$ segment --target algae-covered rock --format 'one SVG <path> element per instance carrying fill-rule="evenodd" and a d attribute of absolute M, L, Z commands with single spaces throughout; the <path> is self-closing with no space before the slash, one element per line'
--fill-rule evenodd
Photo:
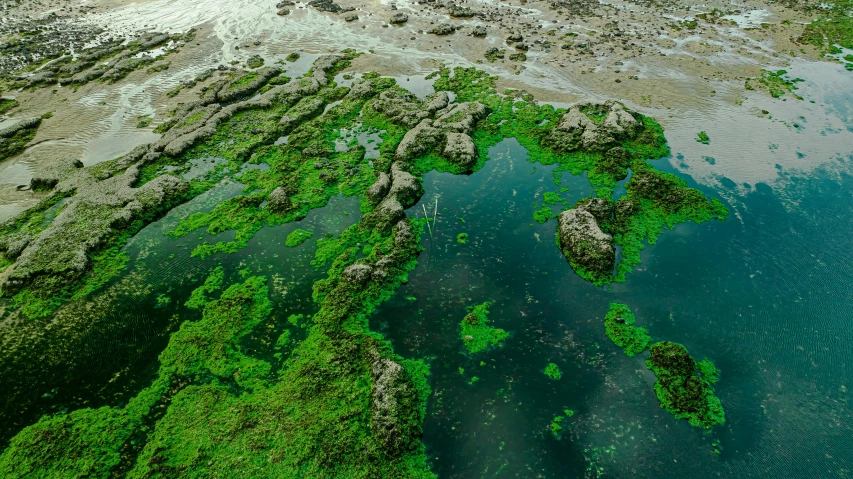
<path fill-rule="evenodd" d="M 601 103 L 587 103 L 573 106 L 564 115 L 548 137 L 546 143 L 556 150 L 565 152 L 579 150 L 605 151 L 615 146 L 620 142 L 638 136 L 644 128 L 643 124 L 626 111 L 621 104 L 611 101 Z"/>
<path fill-rule="evenodd" d="M 284 187 L 279 186 L 272 191 L 269 196 L 267 208 L 274 213 L 284 213 L 288 211 L 293 207 L 292 202 L 286 192 Z"/>
<path fill-rule="evenodd" d="M 76 171 L 84 166 L 80 160 L 75 158 L 64 158 L 56 161 L 34 172 L 30 182 L 31 189 L 35 191 L 44 191 L 53 189 L 60 181 L 68 177 Z"/>
<path fill-rule="evenodd" d="M 428 33 L 438 35 L 440 36 L 449 35 L 455 32 L 455 27 L 447 23 L 443 23 L 436 26 L 432 29 L 428 31 Z"/>
<path fill-rule="evenodd" d="M 41 122 L 41 118 L 31 118 L 22 120 L 11 126 L 0 130 L 0 160 L 13 156 L 23 151 L 27 143 L 29 143 L 35 135 L 38 128 Z"/>
<path fill-rule="evenodd" d="M 432 117 L 435 113 L 448 105 L 449 99 L 446 92 L 437 92 L 430 95 L 421 104 L 415 95 L 392 88 L 381 93 L 373 103 L 373 108 L 386 116 L 394 123 L 410 127 L 414 126 L 423 120 Z"/>
<path fill-rule="evenodd" d="M 576 209 L 565 210 L 558 218 L 558 232 L 560 247 L 570 264 L 581 276 L 592 275 L 594 279 L 605 278 L 612 274 L 615 266 L 615 251 L 613 238 L 602 231 L 592 213 L 584 209 Z"/>
<path fill-rule="evenodd" d="M 408 20 L 408 15 L 403 13 L 397 13 L 393 15 L 392 15 L 389 21 L 389 23 L 394 24 L 403 24 L 407 22 Z"/>
<path fill-rule="evenodd" d="M 612 201 L 604 198 L 586 198 L 578 201 L 575 207 L 577 209 L 587 211 L 593 215 L 598 223 L 600 224 L 611 219 L 613 209 L 613 205 Z"/>
<path fill-rule="evenodd" d="M 391 185 L 390 174 L 381 171 L 377 177 L 376 181 L 373 183 L 366 193 L 371 202 L 376 203 L 382 200 L 387 194 Z"/>
<path fill-rule="evenodd" d="M 410 160 L 425 154 L 431 150 L 442 141 L 444 134 L 441 130 L 432 126 L 432 121 L 425 119 L 412 129 L 407 132 L 399 144 L 395 153 L 397 158 L 401 160 Z"/>
<path fill-rule="evenodd" d="M 477 122 L 486 117 L 488 113 L 488 108 L 477 102 L 466 102 L 435 112 L 439 116 L 434 120 L 424 119 L 404 136 L 397 148 L 395 154 L 398 160 L 407 161 L 423 156 L 443 144 L 442 154 L 448 159 L 456 163 L 464 169 L 468 169 L 476 163 L 477 155 L 476 148 L 470 136 Z M 437 97 L 434 102 L 437 107 L 443 101 Z"/>
<path fill-rule="evenodd" d="M 354 264 L 347 267 L 343 272 L 341 278 L 344 281 L 361 285 L 365 283 L 370 279 L 373 268 L 369 265 L 365 264 Z"/>
<path fill-rule="evenodd" d="M 404 169 L 404 163 L 398 161 L 392 164 L 390 175 L 390 186 L 387 193 L 376 208 L 366 216 L 364 224 L 384 231 L 402 221 L 405 217 L 404 209 L 416 203 L 423 193 L 422 185 L 416 178 Z"/>
<path fill-rule="evenodd" d="M 135 166 L 121 174 L 101 181 L 75 179 L 77 194 L 66 201 L 64 208 L 44 231 L 24 248 L 14 265 L 5 271 L 0 281 L 3 291 L 12 293 L 35 283 L 48 291 L 60 289 L 81 276 L 89 265 L 89 252 L 96 250 L 111 236 L 126 228 L 135 220 L 162 212 L 167 209 L 187 191 L 188 185 L 186 181 L 170 175 L 163 175 L 138 188 L 131 187 L 138 180 L 139 172 Z"/>
<path fill-rule="evenodd" d="M 453 160 L 460 165 L 469 168 L 477 161 L 477 154 L 476 147 L 471 137 L 463 133 L 450 132 L 446 134 L 446 141 L 443 154 L 446 158 Z"/>

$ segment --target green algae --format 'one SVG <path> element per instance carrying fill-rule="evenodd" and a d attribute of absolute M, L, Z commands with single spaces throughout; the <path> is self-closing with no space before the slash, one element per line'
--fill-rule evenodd
<path fill-rule="evenodd" d="M 538 205 L 534 205 L 533 220 L 540 224 L 544 224 L 550 219 L 558 217 L 552 212 L 551 206 L 545 205 L 538 207 Z"/>
<path fill-rule="evenodd" d="M 199 338 L 191 335 L 180 357 L 161 358 L 161 373 L 168 366 L 179 382 L 156 383 L 139 396 L 160 396 L 139 406 L 141 413 L 111 408 L 91 421 L 115 424 L 107 433 L 83 426 L 96 456 L 89 471 L 131 470 L 130 477 L 166 476 L 203 470 L 225 475 L 236 470 L 259 476 L 346 477 L 431 477 L 419 438 L 429 392 L 427 364 L 394 356 L 389 344 L 367 329 L 367 316 L 401 284 L 416 263 L 417 242 L 408 242 L 401 248 L 387 232 L 374 231 L 362 224 L 347 229 L 340 237 L 320 239 L 313 266 L 329 267 L 328 278 L 314 284 L 314 298 L 320 306 L 304 339 L 287 354 L 282 351 L 294 341 L 283 332 L 276 346 L 285 362 L 280 370 L 246 354 L 228 338 L 245 336 L 257 322 L 246 320 L 246 331 L 227 330 L 222 336 Z M 297 220 L 336 194 L 361 195 L 375 179 L 374 171 L 386 171 L 406 130 L 371 109 L 370 101 L 344 99 L 340 104 L 294 128 L 287 145 L 271 146 L 278 120 L 292 105 L 278 105 L 266 110 L 241 113 L 221 125 L 212 139 L 203 141 L 178 158 L 168 158 L 145 167 L 141 184 L 156 176 L 162 167 L 209 155 L 225 157 L 230 168 L 246 162 L 269 165 L 269 170 L 249 169 L 238 178 L 246 185 L 243 196 L 219 204 L 212 212 L 194 215 L 181 222 L 171 236 L 182 236 L 205 227 L 211 235 L 235 229 L 239 239 L 194 249 L 193 256 L 237 251 L 262 227 Z M 531 160 L 558 165 L 558 171 L 589 172 L 591 183 L 613 187 L 616 175 L 594 169 L 604 161 L 599 153 L 577 152 L 557 153 L 539 144 L 563 111 L 494 94 L 493 80 L 457 86 L 470 96 L 472 89 L 499 108 L 476 129 L 475 140 L 481 157 L 475 169 L 485 162 L 485 148 L 506 137 L 515 137 L 531 151 Z M 335 152 L 333 143 L 341 127 L 352 126 L 358 121 L 381 132 L 380 158 L 370 168 L 361 148 Z M 376 367 L 386 360 L 401 366 L 402 372 L 394 380 L 398 409 L 393 418 L 371 416 Z M 358 286 L 345 278 L 345 269 L 357 263 L 370 265 L 386 257 L 395 261 L 386 279 Z M 666 149 L 661 129 L 653 120 L 642 117 L 651 139 L 631 143 L 632 153 L 650 158 Z M 462 173 L 458 166 L 435 154 L 414 160 L 413 174 L 434 170 Z M 260 206 L 275 187 L 287 186 L 293 209 L 284 213 L 271 212 Z M 475 326 L 485 326 L 483 349 L 501 345 L 509 333 L 487 325 L 488 303 L 483 304 Z M 202 322 L 231 296 L 211 301 L 207 297 L 221 288 L 206 283 L 193 306 L 204 309 Z M 316 95 L 327 104 L 341 97 L 343 91 L 331 85 Z M 191 197 L 210 188 L 220 177 L 194 182 Z M 2 468 L 12 463 L 14 454 L 28 455 L 30 450 L 24 447 L 0 457 Z M 80 426 L 72 416 L 98 415 L 76 411 L 65 417 L 70 429 Z M 382 79 L 375 84 L 376 91 L 393 87 L 392 80 Z M 143 410 L 161 404 L 165 414 L 157 417 Z M 314 166 L 322 158 L 331 158 L 330 165 Z M 424 223 L 408 222 L 418 231 Z M 122 459 L 114 459 L 120 447 Z M 372 208 L 363 202 L 364 212 Z"/>
<path fill-rule="evenodd" d="M 490 302 L 485 302 L 481 304 L 469 307 L 469 312 L 463 319 L 461 323 L 461 337 L 465 346 L 470 354 L 474 354 L 494 347 L 498 347 L 502 346 L 504 341 L 509 337 L 509 333 L 502 329 L 489 326 L 489 321 L 488 317 L 491 304 Z"/>
<path fill-rule="evenodd" d="M 13 108 L 18 106 L 19 104 L 16 99 L 6 98 L 0 98 L 0 114 L 4 114 Z"/>
<path fill-rule="evenodd" d="M 326 281 L 328 287 L 306 338 L 288 354 L 280 370 L 246 352 L 239 342 L 272 313 L 265 277 L 249 276 L 205 305 L 202 319 L 182 325 L 160 357 L 161 366 L 156 380 L 123 408 L 84 409 L 43 419 L 19 433 L 0 457 L 0 471 L 9 478 L 30 474 L 87 476 L 168 477 L 179 475 L 228 475 L 239 469 L 242 475 L 262 477 L 434 477 L 427 467 L 419 439 L 428 393 L 426 364 L 393 356 L 388 343 L 367 330 L 367 315 L 404 280 L 419 250 L 416 235 L 402 242 L 391 233 L 384 236 L 370 235 L 375 250 L 396 255 L 384 279 L 364 286 L 347 282 L 336 267 L 348 258 L 337 258 Z M 392 416 L 372 410 L 375 394 L 388 394 L 396 405 Z M 221 283 L 221 270 L 216 270 L 205 283 L 205 293 Z M 289 335 L 281 335 L 274 349 L 280 351 L 291 342 Z M 357 225 L 348 231 L 359 236 Z M 46 447 L 57 454 L 43 453 Z"/>
<path fill-rule="evenodd" d="M 544 374 L 548 377 L 554 380 L 558 380 L 562 377 L 562 373 L 557 365 L 553 363 L 549 363 L 544 370 Z"/>
<path fill-rule="evenodd" d="M 185 303 L 185 307 L 192 309 L 202 309 L 208 302 L 208 295 L 209 295 L 221 289 L 224 281 L 224 268 L 220 265 L 213 270 L 202 285 L 192 291 L 190 297 Z"/>
<path fill-rule="evenodd" d="M 707 145 L 710 144 L 710 138 L 706 132 L 705 131 L 701 131 L 697 134 L 697 138 L 696 141 L 703 144 Z"/>
<path fill-rule="evenodd" d="M 315 233 L 300 229 L 296 229 L 289 234 L 286 238 L 285 245 L 289 247 L 295 247 L 300 245 L 312 237 Z"/>
<path fill-rule="evenodd" d="M 826 51 L 830 51 L 836 45 L 853 50 L 853 20 L 850 16 L 850 11 L 853 6 L 853 0 L 830 0 L 821 5 L 829 8 L 820 8 L 818 18 L 806 26 L 800 39 L 804 43 L 816 46 Z"/>
<path fill-rule="evenodd" d="M 550 134 L 565 110 L 534 103 L 531 97 L 509 89 L 506 96 L 495 92 L 496 78 L 474 68 L 457 67 L 452 71 L 446 68 L 439 71 L 434 88 L 455 92 L 459 101 L 477 101 L 487 106 L 492 113 L 479 123 L 473 135 L 481 160 L 472 170 L 477 170 L 487 156 L 488 148 L 507 138 L 514 138 L 528 151 L 528 161 L 555 166 L 555 182 L 564 171 L 577 176 L 586 173 L 598 196 L 609 196 L 630 167 L 634 174 L 626 186 L 628 207 L 601 228 L 614 237 L 614 242 L 624 250 L 615 274 L 602 276 L 584 270 L 578 264 L 572 264 L 573 269 L 583 278 L 597 285 L 625 281 L 626 277 L 640 261 L 640 251 L 648 244 L 654 244 L 664 228 L 671 229 L 677 224 L 688 221 L 701 223 L 715 219 L 724 220 L 728 210 L 716 199 L 707 200 L 698 190 L 687 187 L 685 181 L 671 174 L 657 171 L 647 160 L 664 157 L 670 154 L 661 126 L 653 119 L 638 113 L 632 113 L 642 124 L 644 130 L 635 138 L 626 140 L 620 145 L 627 153 L 627 163 L 621 163 L 598 152 L 570 149 L 562 145 L 549 142 Z M 552 214 L 546 204 L 535 211 L 535 220 L 543 224 Z M 594 121 L 598 116 L 589 108 L 588 115 Z"/>
<path fill-rule="evenodd" d="M 789 93 L 795 98 L 799 100 L 804 99 L 793 92 L 799 89 L 795 84 L 805 81 L 800 78 L 786 79 L 787 71 L 785 70 L 771 71 L 762 69 L 759 77 L 747 80 L 745 83 L 745 89 L 752 90 L 759 88 L 767 92 L 774 98 L 779 98 Z"/>
<path fill-rule="evenodd" d="M 560 440 L 562 436 L 561 432 L 563 428 L 563 423 L 566 419 L 574 416 L 574 410 L 567 409 L 563 411 L 564 415 L 559 415 L 554 417 L 552 421 L 549 429 L 552 435 L 555 439 Z"/>
<path fill-rule="evenodd" d="M 562 428 L 562 424 L 565 419 L 561 414 L 560 416 L 555 416 L 551 423 L 550 427 L 550 431 L 552 435 L 555 439 L 561 439 L 560 431 L 564 428 Z"/>
<path fill-rule="evenodd" d="M 463 232 L 464 233 L 459 233 L 456 238 L 457 243 L 460 244 L 467 244 L 469 240 L 469 236 L 468 234 Z"/>
<path fill-rule="evenodd" d="M 607 335 L 615 344 L 623 349 L 626 355 L 632 357 L 644 351 L 652 340 L 646 328 L 635 326 L 635 319 L 634 315 L 628 306 L 618 303 L 611 303 L 610 308 L 604 319 L 605 329 Z"/>
<path fill-rule="evenodd" d="M 647 367 L 654 372 L 657 377 L 655 392 L 662 407 L 677 419 L 684 419 L 694 426 L 709 429 L 725 422 L 725 416 L 722 404 L 715 394 L 712 384 L 717 381 L 718 371 L 711 361 L 706 359 L 698 363 L 690 356 L 684 346 L 671 342 L 666 341 L 653 344 L 650 348 L 651 355 L 646 361 Z M 698 368 L 700 375 L 696 374 Z"/>
<path fill-rule="evenodd" d="M 647 368 L 653 371 L 657 377 L 654 388 L 661 407 L 678 419 L 685 419 L 693 426 L 709 429 L 726 422 L 722 404 L 716 396 L 712 385 L 719 380 L 719 371 L 709 358 L 696 362 L 681 344 L 665 341 L 650 345 L 651 356 L 646 360 Z M 608 337 L 630 357 L 645 351 L 652 339 L 645 328 L 634 326 L 635 318 L 629 307 L 619 303 L 611 303 L 610 308 L 605 318 L 605 330 Z"/>

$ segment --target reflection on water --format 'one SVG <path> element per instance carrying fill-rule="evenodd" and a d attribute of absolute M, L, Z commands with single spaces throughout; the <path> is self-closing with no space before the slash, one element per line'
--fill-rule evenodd
<path fill-rule="evenodd" d="M 735 199 L 743 220 L 680 225 L 642 253 L 643 262 L 625 283 L 599 289 L 577 278 L 554 245 L 556 222 L 532 223 L 533 197 L 542 188 L 554 190 L 549 169 L 527 163 L 524 151 L 511 140 L 493 147 L 484 169 L 470 177 L 431 173 L 426 176 L 423 203 L 432 205 L 439 196 L 439 217 L 432 235 L 423 236 L 424 251 L 410 279 L 372 318 L 371 325 L 388 336 L 403 356 L 431 358 L 433 395 L 429 405 L 425 439 L 434 470 L 443 477 L 486 477 L 498 471 L 513 477 L 691 477 L 826 477 L 847 473 L 852 417 L 847 402 L 853 297 L 849 282 L 853 269 L 845 259 L 853 229 L 853 222 L 839 220 L 853 215 L 853 176 L 837 173 L 830 179 L 797 179 L 798 212 L 783 206 L 788 200 L 763 184 Z M 716 389 L 726 409 L 727 424 L 706 433 L 674 418 L 660 408 L 653 391 L 654 377 L 645 367 L 643 357 L 628 358 L 604 336 L 603 317 L 612 301 L 628 303 L 655 340 L 681 341 L 696 358 L 711 357 L 723 371 Z M 465 353 L 459 330 L 467 306 L 492 301 L 491 321 L 511 334 L 504 347 L 472 356 Z M 549 429 L 552 418 L 571 408 L 576 414 L 563 422 L 562 439 L 555 439 Z M 542 370 L 551 361 L 564 372 L 559 382 L 547 378 Z M 454 240 L 459 232 L 468 232 L 469 242 L 462 246 Z M 719 440 L 721 454 L 714 454 L 714 442 Z"/>

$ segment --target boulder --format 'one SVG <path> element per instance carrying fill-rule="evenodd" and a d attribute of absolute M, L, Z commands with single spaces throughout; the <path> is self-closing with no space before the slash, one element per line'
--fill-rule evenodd
<path fill-rule="evenodd" d="M 390 175 L 388 173 L 380 172 L 376 180 L 371 186 L 366 193 L 369 200 L 373 203 L 377 203 L 383 199 L 387 194 L 391 185 Z"/>
<path fill-rule="evenodd" d="M 442 154 L 447 158 L 453 160 L 458 164 L 469 169 L 477 161 L 477 154 L 476 147 L 471 137 L 463 133 L 450 132 L 446 134 L 446 140 L 445 147 Z"/>
<path fill-rule="evenodd" d="M 432 29 L 428 31 L 428 33 L 442 36 L 447 35 L 453 34 L 456 30 L 454 26 L 446 23 L 443 23 L 436 26 Z"/>
<path fill-rule="evenodd" d="M 599 224 L 608 220 L 612 217 L 613 206 L 612 202 L 602 198 L 586 198 L 581 200 L 577 203 L 575 208 L 587 211 L 593 215 Z"/>
<path fill-rule="evenodd" d="M 389 23 L 392 24 L 405 24 L 408 20 L 408 15 L 403 13 L 396 13 L 390 18 Z"/>
<path fill-rule="evenodd" d="M 284 213 L 292 208 L 292 203 L 286 192 L 284 187 L 279 186 L 270 193 L 268 200 L 267 209 L 274 213 Z"/>
<path fill-rule="evenodd" d="M 553 149 L 564 152 L 582 149 L 587 150 L 604 152 L 619 145 L 622 141 L 635 138 L 643 132 L 644 125 L 628 112 L 624 108 L 621 104 L 611 101 L 601 103 L 586 103 L 572 106 L 552 131 L 546 141 Z"/>
<path fill-rule="evenodd" d="M 560 214 L 558 222 L 558 236 L 561 249 L 573 268 L 602 279 L 609 277 L 613 272 L 615 265 L 615 250 L 613 238 L 602 231 L 592 213 L 584 209 L 571 209 Z"/>

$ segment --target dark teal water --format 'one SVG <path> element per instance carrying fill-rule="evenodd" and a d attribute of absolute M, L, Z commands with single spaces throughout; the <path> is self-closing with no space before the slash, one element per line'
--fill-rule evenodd
<path fill-rule="evenodd" d="M 438 197 L 440 214 L 433 235 L 424 235 L 420 264 L 408 281 L 373 317 L 372 326 L 390 338 L 402 356 L 431 358 L 433 395 L 429 405 L 425 439 L 434 470 L 444 477 L 846 477 L 853 465 L 849 395 L 853 292 L 848 254 L 853 233 L 853 179 L 849 159 L 808 179 L 791 178 L 778 191 L 760 183 L 747 197 L 725 191 L 734 214 L 725 222 L 680 225 L 642 252 L 643 263 L 623 283 L 600 289 L 577 278 L 554 245 L 556 219 L 541 226 L 531 220 L 538 193 L 555 190 L 550 169 L 528 163 L 523 149 L 511 139 L 494 147 L 484 168 L 470 177 L 428 173 L 422 203 L 430 207 Z M 654 339 L 682 342 L 697 360 L 707 356 L 723 371 L 716 390 L 726 410 L 727 424 L 707 433 L 663 412 L 653 392 L 654 376 L 644 366 L 644 357 L 628 358 L 605 337 L 602 319 L 611 301 L 627 303 Z M 467 355 L 460 337 L 460 323 L 467 306 L 492 301 L 491 324 L 511 333 L 503 348 Z M 548 430 L 552 419 L 568 408 L 576 414 L 563 422 L 562 439 L 556 440 Z M 570 200 L 588 195 L 577 178 L 568 178 Z M 564 375 L 556 382 L 542 373 L 549 361 L 557 364 Z M 455 241 L 459 232 L 469 233 L 469 244 L 461 245 Z M 720 441 L 721 454 L 713 453 L 713 441 Z M 423 215 L 420 203 L 409 211 Z M 666 159 L 655 165 L 669 170 Z"/>
<path fill-rule="evenodd" d="M 190 202 L 174 209 L 162 219 L 146 227 L 131 239 L 125 250 L 130 259 L 127 269 L 98 293 L 71 307 L 68 314 L 80 316 L 66 323 L 71 327 L 42 329 L 41 323 L 31 328 L 21 328 L 6 334 L 31 335 L 14 355 L 5 355 L 0 361 L 0 373 L 4 386 L 0 391 L 0 447 L 22 428 L 37 421 L 42 415 L 88 407 L 121 406 L 152 381 L 159 367 L 158 355 L 165 347 L 171 334 L 184 322 L 198 320 L 201 313 L 182 306 L 195 288 L 199 286 L 215 267 L 222 265 L 225 272 L 225 286 L 241 281 L 239 271 L 246 269 L 252 274 L 267 276 L 275 311 L 272 316 L 246 339 L 245 347 L 263 359 L 272 360 L 274 351 L 259 346 L 276 338 L 286 329 L 290 329 L 294 340 L 304 338 L 305 331 L 288 323 L 287 319 L 290 314 L 312 314 L 317 308 L 311 298 L 313 282 L 326 276 L 309 265 L 316 249 L 314 240 L 293 248 L 285 247 L 285 237 L 296 228 L 313 231 L 315 240 L 327 234 L 337 235 L 360 219 L 359 198 L 333 197 L 327 206 L 314 210 L 302 221 L 263 229 L 237 254 L 212 256 L 204 259 L 191 257 L 191 251 L 199 243 L 233 239 L 233 230 L 213 237 L 202 230 L 177 239 L 166 236 L 182 219 L 195 212 L 209 211 L 220 201 L 241 194 L 242 185 L 231 183 L 220 185 Z M 158 298 L 168 297 L 168 304 L 158 304 Z"/>
<path fill-rule="evenodd" d="M 728 221 L 681 225 L 644 250 L 641 264 L 624 283 L 602 289 L 589 285 L 574 274 L 554 243 L 556 220 L 540 225 L 531 217 L 544 192 L 570 187 L 562 196 L 572 202 L 593 192 L 584 177 L 566 176 L 555 186 L 552 167 L 530 164 L 519 144 L 510 139 L 493 148 L 483 169 L 468 177 L 430 172 L 423 183 L 427 194 L 408 213 L 423 216 L 422 203 L 431 212 L 437 198 L 439 214 L 433 234 L 425 233 L 419 265 L 408 281 L 372 318 L 371 327 L 387 336 L 401 355 L 428 359 L 432 368 L 430 399 L 424 437 L 432 467 L 442 477 L 845 477 L 851 470 L 850 360 L 853 336 L 850 248 L 853 236 L 853 159 L 841 160 L 802 179 L 790 173 L 772 187 L 761 183 L 745 195 L 734 189 L 704 190 L 709 196 L 725 196 L 733 212 Z M 301 222 L 261 230 L 243 251 L 202 260 L 189 257 L 195 244 L 234 236 L 232 231 L 214 239 L 202 231 L 177 240 L 164 236 L 180 219 L 239 193 L 240 185 L 222 186 L 174 211 L 136 236 L 126 250 L 132 259 L 127 272 L 90 300 L 91 312 L 74 331 L 48 331 L 3 368 L 2 425 L 5 439 L 48 412 L 121 404 L 147 384 L 158 367 L 157 355 L 180 322 L 196 319 L 198 313 L 179 306 L 216 265 L 224 265 L 227 283 L 237 281 L 239 269 L 269 276 L 275 309 L 270 320 L 259 327 L 244 347 L 265 351 L 263 345 L 289 327 L 298 341 L 302 333 L 287 322 L 288 314 L 312 314 L 311 284 L 326 274 L 309 266 L 315 250 L 314 240 L 295 248 L 284 247 L 284 237 L 297 227 L 315 232 L 314 238 L 337 233 L 359 220 L 358 199 L 338 197 Z M 602 320 L 611 301 L 627 303 L 655 339 L 682 342 L 697 359 L 707 356 L 723 371 L 716 390 L 726 409 L 727 424 L 706 433 L 660 410 L 643 357 L 628 358 L 605 337 Z M 471 356 L 463 348 L 459 324 L 468 306 L 491 300 L 491 321 L 511 334 L 504 347 Z M 549 431 L 551 420 L 565 409 L 573 410 L 558 440 Z M 551 380 L 542 373 L 549 361 L 560 366 L 562 379 Z M 455 241 L 462 231 L 470 236 L 465 246 Z M 159 295 L 171 298 L 165 307 L 156 307 Z M 655 166 L 672 171 L 666 159 Z"/>

